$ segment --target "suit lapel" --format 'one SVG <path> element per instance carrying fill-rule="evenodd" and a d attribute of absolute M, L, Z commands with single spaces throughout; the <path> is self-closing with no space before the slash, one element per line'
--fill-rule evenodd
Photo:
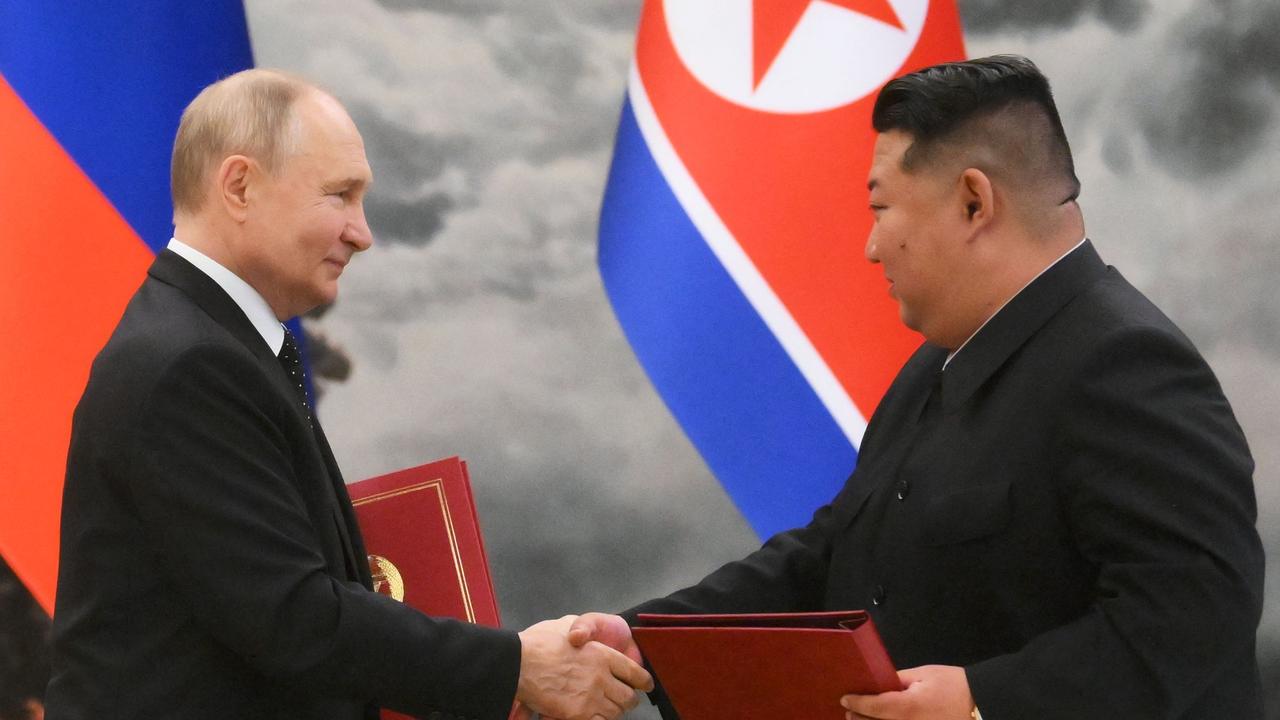
<path fill-rule="evenodd" d="M 1107 269 L 1090 242 L 1086 241 L 1026 287 L 989 321 L 949 363 L 942 379 L 942 413 L 950 413 L 959 407 L 1053 316 L 1092 283 L 1105 276 Z"/>
<path fill-rule="evenodd" d="M 254 354 L 280 392 L 289 398 L 295 397 L 295 391 L 277 357 L 237 304 L 216 282 L 193 265 L 175 253 L 166 249 L 159 254 L 148 272 L 153 277 L 160 281 L 178 288 L 194 300 L 196 304 Z M 290 401 L 289 405 L 300 422 L 307 423 L 307 418 L 297 403 Z"/>
<path fill-rule="evenodd" d="M 317 418 L 313 425 L 313 430 L 329 475 L 332 489 L 337 501 L 334 507 L 335 519 L 343 545 L 348 575 L 353 580 L 358 580 L 369 589 L 372 589 L 372 582 L 362 538 L 347 489 L 329 444 Z"/>
<path fill-rule="evenodd" d="M 1086 242 L 1034 281 L 994 316 L 947 366 L 941 377 L 941 414 L 948 414 L 963 405 L 984 382 L 1020 347 L 1074 297 L 1108 271 L 1090 242 Z M 846 496 L 836 500 L 841 526 L 851 523 L 876 489 L 892 482 L 922 430 L 922 411 L 947 354 L 946 350 L 926 343 L 906 364 L 870 424 L 859 458 L 859 465 L 846 487 Z M 894 398 L 900 392 L 901 400 Z"/>
<path fill-rule="evenodd" d="M 262 361 L 276 363 L 276 358 L 265 341 L 232 298 L 211 278 L 187 261 L 171 251 L 166 249 L 159 253 L 148 271 L 150 276 L 166 284 L 172 285 L 191 297 L 194 302 Z"/>
<path fill-rule="evenodd" d="M 167 249 L 159 253 L 147 273 L 156 280 L 173 286 L 184 292 L 205 312 L 254 354 L 281 394 L 290 400 L 287 404 L 301 426 L 306 427 L 309 421 L 298 403 L 294 401 L 295 391 L 277 357 L 234 300 L 211 278 L 180 256 Z M 313 425 L 316 448 L 329 477 L 320 480 L 322 490 L 333 502 L 327 502 L 341 542 L 345 566 L 349 577 L 371 587 L 367 562 L 362 562 L 363 548 L 347 492 L 330 447 L 317 421 Z"/>

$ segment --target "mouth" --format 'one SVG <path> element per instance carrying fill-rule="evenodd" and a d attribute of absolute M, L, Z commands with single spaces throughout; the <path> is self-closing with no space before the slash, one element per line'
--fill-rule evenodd
<path fill-rule="evenodd" d="M 334 265 L 337 269 L 341 270 L 345 268 L 349 261 L 345 260 L 330 258 L 326 258 L 324 262 Z"/>

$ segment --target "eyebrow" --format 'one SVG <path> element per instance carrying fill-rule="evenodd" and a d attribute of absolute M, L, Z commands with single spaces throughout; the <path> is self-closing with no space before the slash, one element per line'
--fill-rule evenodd
<path fill-rule="evenodd" d="M 372 184 L 372 178 L 367 178 L 354 176 L 350 176 L 344 178 L 328 182 L 323 185 L 326 190 L 331 190 L 341 188 L 363 188 Z"/>

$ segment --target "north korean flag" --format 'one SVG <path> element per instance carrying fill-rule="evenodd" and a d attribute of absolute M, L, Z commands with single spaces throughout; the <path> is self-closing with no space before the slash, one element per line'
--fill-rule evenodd
<path fill-rule="evenodd" d="M 805 523 L 816 508 L 830 500 L 852 470 L 866 422 L 897 370 L 922 339 L 902 326 L 883 277 L 862 256 L 870 224 L 866 185 L 874 138 L 869 119 L 877 90 L 888 80 L 909 71 L 965 55 L 958 15 L 953 0 L 646 0 L 601 215 L 598 260 L 609 299 L 635 352 L 664 400 L 744 516 L 761 537 Z"/>

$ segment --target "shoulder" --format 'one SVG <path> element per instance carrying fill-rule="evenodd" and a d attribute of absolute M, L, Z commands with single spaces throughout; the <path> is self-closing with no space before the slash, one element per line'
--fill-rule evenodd
<path fill-rule="evenodd" d="M 1113 268 L 1108 268 L 1107 273 L 1072 300 L 1050 325 L 1073 341 L 1083 343 L 1082 349 L 1122 342 L 1127 338 L 1159 339 L 1176 344 L 1198 355 L 1192 343 L 1168 316 Z"/>
<path fill-rule="evenodd" d="M 163 367 L 176 361 L 196 348 L 225 355 L 234 362 L 260 364 L 253 352 L 181 290 L 153 278 L 144 283 L 127 307 L 116 329 L 96 361 L 103 364 L 122 362 L 141 370 L 140 362 L 153 377 Z"/>
<path fill-rule="evenodd" d="M 1060 353 L 1058 363 L 1064 370 L 1064 407 L 1069 418 L 1088 418 L 1088 426 L 1076 428 L 1083 434 L 1108 427 L 1113 438 L 1143 436 L 1143 442 L 1179 446 L 1178 454 L 1211 439 L 1215 448 L 1234 448 L 1237 456 L 1248 459 L 1242 432 L 1215 374 L 1191 340 L 1165 314 L 1114 270 L 1065 308 L 1058 326 L 1059 339 L 1053 344 Z"/>
<path fill-rule="evenodd" d="M 1029 341 L 1022 355 L 1042 383 L 1049 385 L 1105 382 L 1116 371 L 1142 371 L 1157 373 L 1170 367 L 1195 367 L 1212 377 L 1207 364 L 1192 342 L 1171 319 L 1113 268 L 1108 268 L 1104 275 L 1077 294 L 1046 322 Z"/>
<path fill-rule="evenodd" d="M 124 419 L 141 410 L 156 394 L 189 383 L 214 384 L 236 395 L 270 386 L 269 370 L 258 356 L 206 313 L 181 291 L 164 283 L 149 278 L 130 302 L 117 327 L 93 363 L 81 406 L 106 410 Z"/>

